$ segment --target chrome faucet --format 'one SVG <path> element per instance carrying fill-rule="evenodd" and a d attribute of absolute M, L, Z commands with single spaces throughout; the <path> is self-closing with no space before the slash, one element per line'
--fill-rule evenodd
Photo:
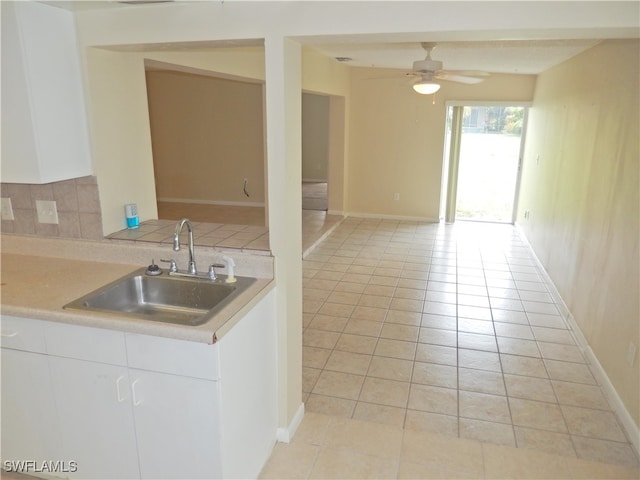
<path fill-rule="evenodd" d="M 228 273 L 226 283 L 235 283 L 234 271 L 233 268 L 235 264 L 232 259 L 226 256 L 224 258 L 226 265 L 215 263 L 210 265 L 207 273 L 198 274 L 196 266 L 194 248 L 193 227 L 190 221 L 186 218 L 182 218 L 177 222 L 173 239 L 173 251 L 180 251 L 180 234 L 184 225 L 186 225 L 188 230 L 188 237 L 189 259 L 187 271 L 182 271 L 178 270 L 175 260 L 171 259 L 161 259 L 161 261 L 170 264 L 168 276 L 189 277 L 206 278 L 212 281 L 216 281 L 217 279 L 215 268 L 227 267 Z"/>
<path fill-rule="evenodd" d="M 179 238 L 182 228 L 186 224 L 188 231 L 188 237 L 189 259 L 188 268 L 187 270 L 189 274 L 195 275 L 197 274 L 197 270 L 194 251 L 193 228 L 191 222 L 187 218 L 183 218 L 177 223 L 173 239 L 173 251 L 180 251 L 180 242 Z"/>

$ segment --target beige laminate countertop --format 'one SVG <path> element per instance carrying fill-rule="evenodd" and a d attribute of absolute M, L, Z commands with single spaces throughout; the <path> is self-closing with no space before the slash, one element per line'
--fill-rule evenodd
<path fill-rule="evenodd" d="M 223 335 L 273 287 L 272 278 L 260 278 L 202 326 L 188 326 L 127 318 L 109 314 L 63 310 L 63 305 L 123 276 L 132 272 L 144 265 L 125 264 L 114 262 L 64 258 L 33 254 L 22 254 L 3 251 L 1 255 L 1 315 L 10 315 L 136 333 L 207 343 L 214 343 Z"/>

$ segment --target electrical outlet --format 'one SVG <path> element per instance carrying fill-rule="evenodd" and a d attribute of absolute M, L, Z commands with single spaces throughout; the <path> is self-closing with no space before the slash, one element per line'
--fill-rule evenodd
<path fill-rule="evenodd" d="M 36 200 L 36 207 L 38 222 L 45 224 L 58 224 L 57 206 L 55 201 L 46 201 Z"/>
<path fill-rule="evenodd" d="M 400 200 L 400 193 L 394 193 L 393 195 L 393 199 L 396 201 Z"/>
<path fill-rule="evenodd" d="M 635 360 L 636 352 L 636 345 L 632 342 L 630 342 L 628 347 L 627 356 L 627 362 L 629 366 L 633 366 Z"/>
<path fill-rule="evenodd" d="M 14 220 L 14 217 L 12 207 L 11 199 L 8 197 L 1 197 L 1 215 L 0 215 L 2 220 Z"/>

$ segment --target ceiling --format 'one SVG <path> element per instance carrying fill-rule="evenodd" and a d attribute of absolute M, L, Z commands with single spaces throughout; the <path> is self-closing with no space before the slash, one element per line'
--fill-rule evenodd
<path fill-rule="evenodd" d="M 443 68 L 447 70 L 479 70 L 494 73 L 521 74 L 538 74 L 557 64 L 562 62 L 599 43 L 596 39 L 580 40 L 509 40 L 446 42 L 438 43 L 431 53 L 432 58 L 443 62 Z M 410 71 L 414 60 L 423 60 L 427 54 L 419 42 L 402 43 L 367 43 L 355 44 L 343 43 L 312 45 L 315 49 L 330 57 L 346 57 L 352 59 L 344 62 L 353 66 L 403 69 Z"/>
<path fill-rule="evenodd" d="M 465 70 L 512 74 L 538 74 L 566 60 L 595 45 L 601 41 L 597 39 L 580 40 L 539 40 L 439 42 L 431 53 L 432 59 L 442 61 L 444 70 Z M 299 38 L 305 45 L 318 51 L 324 55 L 355 67 L 392 68 L 410 71 L 414 61 L 425 59 L 426 53 L 420 42 L 362 43 L 325 43 Z M 107 46 L 102 48 L 119 51 L 189 51 L 224 48 L 262 46 L 263 42 L 259 39 L 236 40 L 226 40 L 200 41 Z"/>
<path fill-rule="evenodd" d="M 461 32 L 445 34 L 441 31 L 436 38 L 418 32 L 411 34 L 348 35 L 304 37 L 296 38 L 303 44 L 333 58 L 348 58 L 345 64 L 357 67 L 391 68 L 411 71 L 414 60 L 422 60 L 427 56 L 420 42 L 438 42 L 432 53 L 432 59 L 442 61 L 444 70 L 476 70 L 494 73 L 517 74 L 538 74 L 590 48 L 606 38 L 637 36 L 637 31 L 622 33 L 601 29 L 588 32 L 582 30 L 580 39 L 571 38 L 569 31 L 557 31 L 558 38 L 542 36 L 533 33 L 528 37 L 526 32 L 519 32 L 517 39 L 495 39 L 486 33 L 480 36 L 471 32 Z M 250 40 L 188 42 L 141 45 L 119 45 L 110 48 L 125 50 L 152 50 L 179 51 L 223 47 L 245 46 L 261 44 L 254 39 Z M 139 0 L 81 1 L 50 0 L 42 2 L 74 11 L 105 8 L 145 8 L 156 3 L 171 2 L 175 0 Z"/>

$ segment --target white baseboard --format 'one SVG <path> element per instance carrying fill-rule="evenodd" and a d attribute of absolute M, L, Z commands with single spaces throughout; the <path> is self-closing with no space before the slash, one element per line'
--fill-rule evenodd
<path fill-rule="evenodd" d="M 158 197 L 157 201 L 163 202 L 174 203 L 185 203 L 194 204 L 211 205 L 232 206 L 255 207 L 265 207 L 265 202 L 247 202 L 227 201 L 223 201 L 200 199 L 171 198 L 166 197 Z"/>
<path fill-rule="evenodd" d="M 439 223 L 439 219 L 428 217 L 411 216 L 393 215 L 381 214 L 377 214 L 358 212 L 347 212 L 345 216 L 361 218 L 375 218 L 395 220 L 410 221 L 424 222 L 431 223 Z"/>
<path fill-rule="evenodd" d="M 562 310 L 561 313 L 576 342 L 578 347 L 584 355 L 595 378 L 602 390 L 613 411 L 616 413 L 629 440 L 637 454 L 640 455 L 640 429 L 633 419 L 592 349 L 583 333 L 540 260 L 535 253 L 522 229 L 520 225 L 516 224 L 522 238 L 527 244 L 554 300 Z"/>
<path fill-rule="evenodd" d="M 317 246 L 337 228 L 342 222 L 342 220 L 340 220 L 320 236 L 313 244 L 303 251 L 302 258 L 305 259 Z"/>
<path fill-rule="evenodd" d="M 276 434 L 276 438 L 278 442 L 285 443 L 290 443 L 302 420 L 304 416 L 304 403 L 301 403 L 298 408 L 295 414 L 288 427 L 284 428 L 282 427 L 277 429 Z"/>
<path fill-rule="evenodd" d="M 637 454 L 640 455 L 640 428 L 635 423 L 605 371 L 595 355 L 571 314 L 566 320 L 573 332 L 580 349 L 581 349 L 598 383 L 601 387 L 611 407 L 618 417 L 629 440 Z"/>

